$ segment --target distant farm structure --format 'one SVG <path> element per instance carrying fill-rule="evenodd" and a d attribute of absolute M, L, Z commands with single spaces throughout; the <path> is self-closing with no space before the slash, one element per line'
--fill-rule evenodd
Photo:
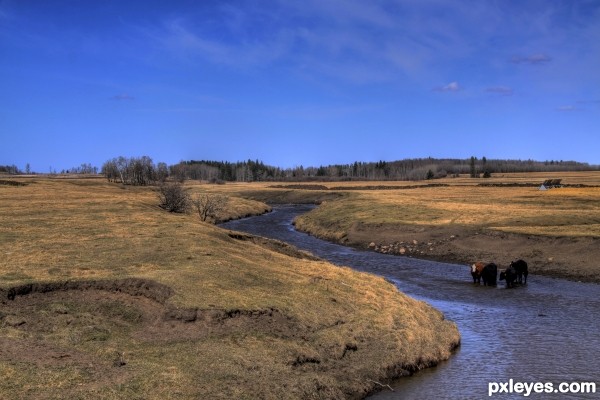
<path fill-rule="evenodd" d="M 546 190 L 554 188 L 558 188 L 563 187 L 561 183 L 562 179 L 546 179 L 542 184 L 539 189 L 542 190 Z"/>

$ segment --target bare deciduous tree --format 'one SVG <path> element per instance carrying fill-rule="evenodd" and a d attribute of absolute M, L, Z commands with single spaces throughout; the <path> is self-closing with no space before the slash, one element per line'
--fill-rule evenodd
<path fill-rule="evenodd" d="M 198 194 L 192 199 L 192 203 L 193 207 L 198 214 L 201 220 L 205 221 L 208 219 L 216 220 L 219 212 L 223 210 L 227 202 L 227 198 L 225 196 L 213 194 L 205 194 Z"/>
<path fill-rule="evenodd" d="M 181 213 L 185 213 L 189 209 L 190 201 L 189 195 L 180 183 L 164 183 L 159 188 L 158 194 L 160 201 L 160 207 L 170 212 Z"/>
<path fill-rule="evenodd" d="M 138 158 L 134 157 L 128 158 L 120 156 L 120 157 L 109 160 L 103 164 L 101 173 L 105 175 L 109 181 L 114 182 L 120 181 L 122 184 L 143 186 L 165 181 L 168 176 L 168 166 L 164 163 L 160 163 L 156 167 L 151 158 L 147 156 L 143 156 Z"/>
<path fill-rule="evenodd" d="M 169 172 L 167 164 L 163 162 L 159 162 L 157 165 L 156 172 L 156 176 L 158 181 L 162 183 L 164 183 L 168 177 L 169 176 Z"/>

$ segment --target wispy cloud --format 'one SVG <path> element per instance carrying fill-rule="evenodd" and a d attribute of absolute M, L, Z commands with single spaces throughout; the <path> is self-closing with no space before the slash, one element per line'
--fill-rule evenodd
<path fill-rule="evenodd" d="M 503 86 L 497 86 L 493 87 L 489 87 L 485 89 L 486 92 L 505 96 L 509 96 L 513 95 L 513 89 L 509 87 Z"/>
<path fill-rule="evenodd" d="M 542 65 L 549 63 L 552 59 L 551 57 L 543 53 L 538 53 L 533 55 L 525 56 L 513 56 L 510 60 L 512 63 L 517 64 Z"/>
<path fill-rule="evenodd" d="M 556 111 L 563 112 L 585 111 L 590 109 L 590 106 L 593 110 L 594 106 L 600 105 L 600 100 L 579 100 L 574 103 L 578 105 L 571 105 L 573 104 L 561 106 L 556 108 Z"/>
<path fill-rule="evenodd" d="M 191 22 L 183 18 L 169 20 L 164 23 L 163 32 L 159 32 L 154 35 L 164 48 L 177 56 L 192 59 L 201 59 L 213 63 L 241 69 L 250 68 L 262 65 L 267 65 L 289 53 L 291 45 L 286 31 L 277 31 L 272 36 L 247 39 L 251 37 L 234 32 L 243 28 L 223 27 L 228 29 L 227 34 L 227 39 L 216 38 L 195 29 Z"/>
<path fill-rule="evenodd" d="M 566 106 L 561 106 L 556 108 L 556 111 L 563 112 L 572 112 L 581 110 L 581 109 L 575 106 L 571 105 L 564 105 Z"/>
<path fill-rule="evenodd" d="M 119 94 L 111 97 L 110 99 L 112 100 L 119 101 L 128 101 L 133 100 L 136 98 L 126 93 L 122 93 L 124 94 Z"/>
<path fill-rule="evenodd" d="M 457 92 L 463 89 L 461 85 L 458 82 L 454 81 L 443 86 L 439 86 L 433 89 L 434 91 L 441 92 Z"/>
<path fill-rule="evenodd" d="M 473 42 L 471 33 L 492 10 L 484 8 L 476 13 L 464 13 L 454 7 L 440 5 L 435 1 L 415 6 L 397 3 L 366 2 L 358 0 L 306 0 L 301 6 L 293 2 L 279 0 L 266 7 L 248 7 L 244 2 L 215 8 L 209 16 L 188 15 L 172 16 L 164 20 L 162 25 L 147 29 L 148 36 L 175 57 L 194 63 L 207 62 L 240 70 L 244 70 L 280 64 L 291 71 L 317 78 L 335 79 L 359 84 L 415 78 L 425 81 L 438 78 L 431 66 L 436 65 L 443 59 L 447 63 L 460 59 L 478 48 Z M 448 21 L 448 12 L 458 18 L 463 16 L 469 21 L 459 26 Z M 447 13 L 430 11 L 444 6 Z"/>
<path fill-rule="evenodd" d="M 425 87 L 447 76 L 457 76 L 470 59 L 479 69 L 491 68 L 490 74 L 505 70 L 506 63 L 525 66 L 541 66 L 549 64 L 557 70 L 566 58 L 557 43 L 571 38 L 572 24 L 562 24 L 565 7 L 547 7 L 543 14 L 526 4 L 517 6 L 502 2 L 485 2 L 457 1 L 450 4 L 440 0 L 401 1 L 391 0 L 368 2 L 357 0 L 306 0 L 300 3 L 283 0 L 273 0 L 266 2 L 218 2 L 199 11 L 169 14 L 137 28 L 137 35 L 130 41 L 143 51 L 131 51 L 156 63 L 166 63 L 191 67 L 207 64 L 249 74 L 273 68 L 283 68 L 286 75 L 296 74 L 318 82 L 340 82 L 356 84 L 389 83 L 412 83 Z M 448 85 L 440 87 L 436 91 L 455 92 L 457 88 Z M 492 91 L 499 95 L 510 95 L 509 91 Z M 593 39 L 594 34 L 578 34 Z M 498 36 L 500 29 L 508 33 Z"/>

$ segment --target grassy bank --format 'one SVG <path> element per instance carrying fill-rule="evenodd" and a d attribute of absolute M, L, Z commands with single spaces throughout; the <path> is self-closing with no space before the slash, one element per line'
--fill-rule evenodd
<path fill-rule="evenodd" d="M 125 187 L 96 179 L 24 179 L 25 186 L 0 185 L 0 377 L 1 398 L 360 398 L 386 380 L 446 358 L 460 339 L 455 325 L 425 303 L 408 298 L 383 279 L 313 259 L 284 245 L 234 234 L 198 220 L 197 216 L 169 214 L 157 207 L 157 194 L 150 188 Z M 266 211 L 268 207 L 258 201 L 239 198 L 235 193 L 249 186 L 223 185 L 189 185 L 191 191 L 217 191 L 230 197 L 223 220 Z"/>
<path fill-rule="evenodd" d="M 386 182 L 361 188 L 359 183 L 336 184 L 335 190 L 344 195 L 339 200 L 326 202 L 316 209 L 296 219 L 297 228 L 323 238 L 363 248 L 371 247 L 380 251 L 453 262 L 469 263 L 478 260 L 493 261 L 504 267 L 513 259 L 524 258 L 529 261 L 533 272 L 595 282 L 600 280 L 600 266 L 597 261 L 600 254 L 600 174 L 596 172 L 569 173 L 563 183 L 575 185 L 589 185 L 582 187 L 566 187 L 540 191 L 534 183 L 543 181 L 543 176 L 536 174 L 518 174 L 490 179 L 448 179 L 435 181 L 443 186 L 420 186 L 402 189 L 403 184 Z M 491 186 L 477 186 L 480 182 Z"/>

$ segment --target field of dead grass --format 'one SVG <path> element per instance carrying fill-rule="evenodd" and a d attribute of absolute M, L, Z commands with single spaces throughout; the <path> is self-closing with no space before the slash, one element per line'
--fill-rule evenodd
<path fill-rule="evenodd" d="M 447 358 L 460 339 L 455 325 L 426 304 L 407 297 L 383 279 L 308 258 L 278 244 L 267 246 L 261 241 L 248 240 L 201 221 L 194 215 L 173 215 L 157 207 L 157 196 L 152 188 L 125 187 L 98 179 L 52 179 L 38 177 L 21 179 L 25 186 L 0 185 L 0 397 L 5 398 L 324 398 L 360 398 L 379 386 L 373 381 L 382 381 Z M 239 198 L 237 185 L 193 185 L 191 191 L 217 191 L 230 196 L 225 219 L 265 211 L 268 207 L 257 201 Z"/>
<path fill-rule="evenodd" d="M 336 239 L 341 238 L 355 224 L 404 224 L 426 226 L 462 225 L 479 229 L 488 229 L 537 235 L 577 237 L 581 236 L 600 237 L 600 188 L 563 188 L 544 191 L 529 187 L 501 187 L 450 186 L 446 187 L 429 187 L 407 190 L 367 190 L 354 193 L 338 201 L 326 203 L 310 214 L 298 219 L 299 226 L 312 232 L 317 226 L 326 231 L 321 234 Z"/>
<path fill-rule="evenodd" d="M 434 181 L 445 186 L 412 185 L 410 189 L 390 189 L 390 185 L 401 187 L 409 183 L 383 182 L 369 185 L 368 189 L 359 183 L 335 184 L 335 191 L 341 194 L 339 200 L 326 202 L 311 212 L 297 218 L 296 226 L 300 229 L 323 238 L 364 248 L 373 243 L 379 248 L 388 249 L 393 243 L 404 250 L 406 255 L 447 261 L 468 263 L 476 260 L 493 261 L 505 266 L 511 259 L 525 258 L 532 262 L 533 270 L 539 273 L 592 281 L 600 280 L 599 250 L 600 236 L 600 171 L 556 174 L 563 178 L 563 183 L 569 185 L 586 185 L 581 187 L 569 186 L 542 191 L 537 188 L 548 176 L 544 174 L 508 174 L 490 179 L 450 178 Z M 414 241 L 419 244 L 411 247 L 406 244 Z"/>

